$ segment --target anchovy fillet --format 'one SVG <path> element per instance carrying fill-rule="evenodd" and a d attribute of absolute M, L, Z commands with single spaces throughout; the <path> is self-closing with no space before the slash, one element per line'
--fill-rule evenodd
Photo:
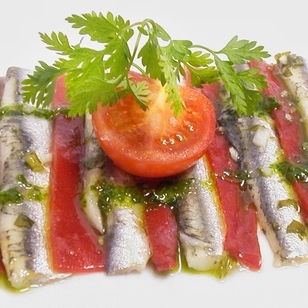
<path fill-rule="evenodd" d="M 308 76 L 307 61 L 303 57 L 288 53 L 285 53 L 276 55 L 277 65 L 280 69 L 280 75 L 282 79 L 285 83 L 289 91 L 293 96 L 297 103 L 298 109 L 300 113 L 305 127 L 306 137 L 308 137 Z"/>
<path fill-rule="evenodd" d="M 107 216 L 108 244 L 109 249 L 108 250 L 107 273 L 110 274 L 118 274 L 127 273 L 133 271 L 142 271 L 146 266 L 150 256 L 150 250 L 147 236 L 143 226 L 143 220 L 141 216 L 143 211 L 142 205 L 135 205 L 131 207 L 115 207 Z"/>
<path fill-rule="evenodd" d="M 20 289 L 42 285 L 52 280 L 66 277 L 61 274 L 54 274 L 49 265 L 47 252 L 46 231 L 46 195 L 41 201 L 26 193 L 35 186 L 44 195 L 47 190 L 49 182 L 50 143 L 51 123 L 46 119 L 29 114 L 4 115 L 0 118 L 0 173 L 1 193 L 15 188 L 24 198 L 17 203 L 11 202 L 0 205 L 0 240 L 2 255 L 8 278 L 13 287 Z M 21 92 L 21 82 L 29 72 L 20 68 L 10 67 L 7 72 L 3 96 L 1 101 L 2 107 L 15 107 L 22 103 Z M 44 168 L 38 172 L 26 164 L 26 157 L 31 153 L 35 153 Z M 26 183 L 20 181 L 19 176 L 25 177 Z"/>
<path fill-rule="evenodd" d="M 105 232 L 105 224 L 104 217 L 99 207 L 99 197 L 97 193 L 93 188 L 103 175 L 104 161 L 105 161 L 104 157 L 105 155 L 96 138 L 93 130 L 92 121 L 92 116 L 88 113 L 85 118 L 85 138 L 86 142 L 85 147 L 84 176 L 83 195 L 83 209 L 87 217 L 93 228 L 94 228 L 102 234 L 106 233 Z"/>
<path fill-rule="evenodd" d="M 268 116 L 254 116 L 250 117 L 246 116 L 237 117 L 236 113 L 228 110 L 221 114 L 220 121 L 225 128 L 229 139 L 238 153 L 238 157 L 240 168 L 248 173 L 249 177 L 247 184 L 249 191 L 258 211 L 259 221 L 264 232 L 268 239 L 274 253 L 276 266 L 288 265 L 294 263 L 300 263 L 308 260 L 308 246 L 305 225 L 300 215 L 298 202 L 291 185 L 277 172 L 273 168 L 274 164 L 278 162 L 281 158 L 282 152 L 273 124 L 272 119 Z"/>
<path fill-rule="evenodd" d="M 146 266 L 151 254 L 150 250 L 149 241 L 144 226 L 144 212 L 145 208 L 143 204 L 131 200 L 129 195 L 127 199 L 124 195 L 121 197 L 112 199 L 110 209 L 106 214 L 106 230 L 107 252 L 107 261 L 106 270 L 109 275 L 128 273 L 134 271 L 142 271 Z M 104 171 L 102 180 L 104 180 L 113 186 L 115 190 L 136 185 L 134 177 L 124 171 L 116 166 L 105 156 Z"/>
<path fill-rule="evenodd" d="M 196 164 L 187 171 L 183 177 L 187 179 L 193 178 L 192 191 L 179 201 L 177 214 L 179 226 L 179 238 L 187 263 L 189 267 L 198 270 L 208 270 L 214 268 L 221 258 L 223 253 L 223 244 L 225 233 L 225 227 L 218 200 L 217 201 L 215 190 L 211 182 L 207 165 L 205 158 L 201 158 Z"/>

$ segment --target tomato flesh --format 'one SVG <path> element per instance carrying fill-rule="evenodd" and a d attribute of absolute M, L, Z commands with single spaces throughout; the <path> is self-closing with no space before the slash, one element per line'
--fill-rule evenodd
<path fill-rule="evenodd" d="M 206 96 L 188 87 L 179 87 L 181 95 L 186 105 L 183 112 L 175 119 L 170 103 L 166 103 L 166 94 L 164 89 L 158 81 L 137 75 L 133 75 L 135 80 L 142 80 L 147 82 L 151 93 L 147 111 L 142 110 L 130 94 L 112 106 L 103 106 L 99 105 L 97 111 L 93 113 L 93 126 L 97 137 L 103 149 L 116 165 L 128 172 L 137 176 L 157 178 L 173 175 L 185 170 L 191 166 L 201 157 L 213 138 L 216 124 L 215 112 L 212 104 Z"/>

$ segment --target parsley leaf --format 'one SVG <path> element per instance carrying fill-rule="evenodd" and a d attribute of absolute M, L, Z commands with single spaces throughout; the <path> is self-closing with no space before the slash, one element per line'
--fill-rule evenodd
<path fill-rule="evenodd" d="M 179 115 L 185 106 L 178 89 L 178 82 L 189 72 L 193 86 L 200 87 L 206 83 L 210 83 L 222 80 L 233 101 L 233 105 L 239 114 L 251 114 L 261 97 L 260 91 L 266 86 L 264 75 L 258 75 L 255 69 L 248 69 L 240 72 L 236 71 L 235 66 L 244 64 L 248 60 L 254 59 L 259 61 L 270 56 L 262 46 L 257 46 L 256 41 L 239 40 L 237 36 L 233 37 L 224 48 L 218 51 L 199 45 L 194 45 L 190 40 L 173 40 L 169 35 L 160 25 L 149 19 L 134 23 L 124 19 L 120 16 L 114 16 L 110 11 L 106 14 L 92 12 L 80 15 L 73 14 L 66 19 L 74 29 L 79 29 L 79 34 L 83 37 L 87 37 L 92 41 L 103 47 L 97 50 L 81 46 L 82 40 L 77 45 L 72 45 L 66 35 L 61 32 L 57 33 L 53 32 L 49 35 L 40 33 L 41 40 L 46 44 L 47 48 L 58 53 L 61 57 L 50 66 L 41 60 L 33 72 L 23 82 L 23 93 L 24 101 L 39 106 L 47 107 L 51 103 L 56 79 L 61 75 L 66 74 L 67 97 L 70 103 L 69 112 L 71 116 L 82 115 L 88 112 L 92 113 L 96 110 L 98 102 L 104 105 L 112 105 L 128 93 L 132 94 L 142 109 L 146 110 L 149 91 L 145 82 L 135 85 L 130 80 L 129 72 L 134 69 L 151 78 L 158 79 L 165 87 L 167 95 L 167 101 L 171 103 L 175 116 Z"/>
<path fill-rule="evenodd" d="M 235 37 L 231 39 L 227 45 L 221 50 L 216 53 L 227 55 L 228 59 L 232 62 L 238 64 L 244 64 L 246 59 L 247 60 L 253 60 L 262 61 L 262 59 L 268 57 L 268 52 L 264 51 L 262 46 L 256 46 L 257 43 L 254 41 L 242 40 L 238 40 L 238 36 L 235 36 Z"/>

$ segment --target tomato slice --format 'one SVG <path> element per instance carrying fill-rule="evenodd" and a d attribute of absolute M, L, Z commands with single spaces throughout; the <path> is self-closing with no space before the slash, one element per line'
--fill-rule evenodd
<path fill-rule="evenodd" d="M 185 109 L 176 119 L 169 103 L 166 103 L 166 94 L 159 81 L 144 77 L 138 74 L 132 74 L 133 81 L 146 81 L 151 93 L 147 111 L 143 111 L 135 101 L 132 95 L 128 95 L 112 106 L 103 106 L 99 105 L 97 111 L 93 113 L 93 126 L 97 137 L 103 149 L 115 164 L 130 173 L 138 176 L 155 178 L 173 175 L 185 170 L 194 164 L 204 153 L 214 136 L 216 120 L 214 107 L 208 98 L 200 92 L 188 87 L 179 86 L 180 93 L 186 105 Z"/>

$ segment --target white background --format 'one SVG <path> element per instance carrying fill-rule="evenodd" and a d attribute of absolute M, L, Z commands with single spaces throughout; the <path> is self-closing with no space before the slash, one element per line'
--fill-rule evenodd
<path fill-rule="evenodd" d="M 77 31 L 72 29 L 64 19 L 72 14 L 88 13 L 92 11 L 105 13 L 110 10 L 115 15 L 119 14 L 133 22 L 151 18 L 164 27 L 174 39 L 188 39 L 197 44 L 202 44 L 217 50 L 221 48 L 236 34 L 242 39 L 255 40 L 273 56 L 277 53 L 287 51 L 307 56 L 307 19 L 306 12 L 303 8 L 303 1 L 265 1 L 213 0 L 165 1 L 109 0 L 60 1 L 15 0 L 2 2 L 0 13 L 0 76 L 4 76 L 9 66 L 18 66 L 33 69 L 40 59 L 51 64 L 56 55 L 45 48 L 39 37 L 38 32 L 62 31 L 70 36 L 74 44 L 79 42 Z M 307 266 L 284 269 L 277 269 L 272 266 L 273 256 L 261 234 L 260 235 L 261 247 L 263 255 L 263 263 L 261 271 L 256 273 L 243 271 L 229 277 L 224 281 L 218 281 L 212 277 L 187 275 L 182 273 L 165 277 L 159 277 L 149 271 L 139 274 L 132 274 L 119 277 L 108 277 L 104 274 L 93 274 L 71 278 L 59 284 L 39 288 L 20 294 L 13 294 L 0 288 L 0 307 L 46 308 L 79 307 L 95 308 L 100 307 L 175 307 L 179 308 L 186 307 L 232 307 L 242 308 L 265 307 L 286 307 L 306 305 L 307 301 L 308 270 Z"/>

